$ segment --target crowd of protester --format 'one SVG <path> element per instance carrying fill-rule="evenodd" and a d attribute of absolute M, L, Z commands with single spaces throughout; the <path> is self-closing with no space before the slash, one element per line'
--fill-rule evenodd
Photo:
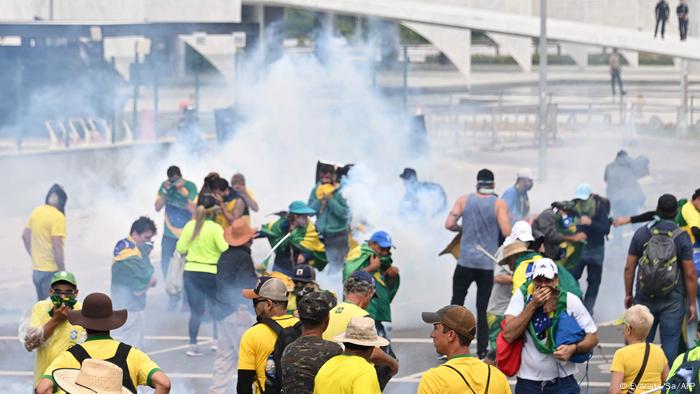
<path fill-rule="evenodd" d="M 630 241 L 624 274 L 624 316 L 620 321 L 626 346 L 616 351 L 611 366 L 610 393 L 642 392 L 665 385 L 666 389 L 697 383 L 700 352 L 684 342 L 686 322 L 696 319 L 698 243 L 700 239 L 700 189 L 682 201 L 667 193 L 659 197 L 655 211 L 639 212 L 645 199 L 637 180 L 648 172 L 648 161 L 620 151 L 605 171 L 607 197 L 595 193 L 588 183 L 579 184 L 570 200 L 554 201 L 538 215 L 531 215 L 528 192 L 534 187 L 534 175 L 528 168 L 517 171 L 515 182 L 498 197 L 494 173 L 486 168 L 477 172 L 475 190 L 459 197 L 447 215 L 445 229 L 458 233 L 445 251 L 456 257 L 450 305 L 422 314 L 422 321 L 433 325 L 430 337 L 445 363 L 422 374 L 418 393 L 511 392 L 507 377 L 515 376 L 515 393 L 579 393 L 578 365 L 588 362 L 600 339 L 593 318 L 602 276 L 606 245 L 612 228 L 643 222 Z M 392 322 L 391 304 L 400 287 L 400 275 L 391 253 L 395 245 L 389 232 L 377 230 L 363 243 L 355 239 L 350 206 L 343 196 L 344 177 L 351 167 L 318 162 L 316 182 L 307 201 L 294 200 L 269 223 L 253 229 L 250 216 L 260 208 L 242 173 L 235 173 L 229 181 L 215 172 L 207 175 L 200 189 L 172 165 L 157 192 L 155 210 L 165 212 L 161 241 L 161 269 L 169 298 L 168 309 L 189 312 L 187 357 L 203 356 L 198 341 L 200 326 L 209 316 L 214 323 L 215 356 L 209 393 L 380 393 L 400 368 L 385 322 Z M 147 296 L 158 280 L 149 257 L 159 228 L 146 216 L 137 218 L 113 250 L 110 296 L 95 292 L 78 301 L 78 282 L 63 261 L 66 191 L 54 184 L 44 204 L 33 211 L 21 239 L 31 259 L 38 303 L 33 306 L 23 342 L 28 351 L 36 351 L 35 392 L 74 391 L 75 385 L 97 392 L 135 392 L 139 385 L 153 386 L 156 393 L 168 393 L 171 385 L 168 376 L 143 352 Z M 398 210 L 402 217 L 423 218 L 445 212 L 445 193 L 438 184 L 417 181 L 416 171 L 407 167 L 400 176 L 407 190 Z M 316 273 L 325 270 L 342 275 L 342 293 L 324 289 L 316 282 Z M 266 239 L 275 255 L 256 265 L 250 253 L 253 241 Z M 476 314 L 463 306 L 471 284 L 476 283 Z M 422 195 L 439 202 L 418 213 Z M 579 282 L 585 270 L 587 281 L 584 293 Z M 652 343 L 659 328 L 660 347 Z M 112 330 L 122 341 L 111 339 Z"/>

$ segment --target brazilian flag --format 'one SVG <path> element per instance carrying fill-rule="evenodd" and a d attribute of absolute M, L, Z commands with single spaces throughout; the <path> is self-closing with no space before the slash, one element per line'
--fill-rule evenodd
<path fill-rule="evenodd" d="M 559 285 L 561 289 L 567 292 L 575 294 L 578 298 L 583 299 L 583 294 L 576 279 L 572 275 L 565 267 L 559 266 L 558 269 Z M 533 251 L 529 251 L 517 257 L 514 268 L 514 272 L 518 271 L 518 267 L 522 264 L 526 264 L 525 274 L 526 278 L 530 276 L 534 266 L 534 262 L 539 259 L 544 258 L 538 253 Z M 524 284 L 529 284 L 532 280 L 525 280 Z"/>
<path fill-rule="evenodd" d="M 560 255 L 556 261 L 558 265 L 563 267 L 570 271 L 576 267 L 581 258 L 584 249 L 587 243 L 586 241 L 573 242 L 571 241 L 565 241 L 560 244 Z M 561 220 L 557 220 L 557 228 L 560 233 L 566 235 L 574 235 L 576 232 L 576 222 L 579 220 L 575 220 L 574 223 L 566 227 L 561 224 Z"/>
<path fill-rule="evenodd" d="M 291 248 L 296 252 L 304 254 L 307 258 L 307 263 L 321 272 L 327 264 L 327 259 L 324 245 L 320 240 L 315 225 L 310 219 L 307 224 L 306 228 L 297 228 L 293 230 L 290 237 L 281 245 L 277 248 L 277 253 L 286 253 Z M 282 217 L 276 221 L 262 226 L 260 232 L 264 237 L 268 238 L 271 246 L 276 245 L 289 231 L 290 226 L 287 217 Z"/>
<path fill-rule="evenodd" d="M 393 262 L 391 255 L 385 256 L 380 256 L 369 247 L 368 242 L 364 242 L 361 246 L 357 246 L 350 250 L 346 259 L 343 272 L 343 282 L 354 272 L 363 269 L 369 265 L 371 256 L 379 256 L 381 261 L 379 270 L 372 274 L 375 280 L 375 296 L 371 301 L 367 309 L 370 316 L 376 321 L 391 321 L 391 304 L 398 290 L 400 283 L 400 277 L 392 278 L 389 283 L 384 273 L 388 268 L 392 266 Z"/>
<path fill-rule="evenodd" d="M 130 236 L 121 240 L 116 244 L 113 254 L 112 277 L 112 282 L 130 289 L 133 291 L 142 291 L 147 288 L 154 271 L 153 267 L 148 256 L 151 246 L 143 245 L 140 249 Z"/>

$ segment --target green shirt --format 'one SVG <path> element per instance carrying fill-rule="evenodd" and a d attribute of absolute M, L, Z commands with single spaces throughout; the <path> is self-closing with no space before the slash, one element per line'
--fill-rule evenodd
<path fill-rule="evenodd" d="M 164 235 L 171 238 L 178 238 L 184 225 L 193 217 L 189 209 L 189 203 L 194 202 L 197 197 L 197 187 L 193 182 L 185 180 L 182 188 L 178 189 L 173 186 L 169 188 L 165 188 L 165 181 L 161 185 L 158 191 L 158 197 L 165 197 L 165 210 Z"/>
<path fill-rule="evenodd" d="M 316 195 L 316 190 L 320 184 L 319 182 L 312 190 L 309 198 L 308 205 L 317 212 L 316 218 L 316 227 L 319 235 L 326 238 L 334 236 L 348 231 L 350 219 L 350 210 L 346 201 L 341 192 L 340 188 L 336 189 L 333 193 L 332 197 L 328 200 L 327 204 L 324 208 Z"/>
<path fill-rule="evenodd" d="M 205 220 L 200 231 L 199 235 L 196 239 L 191 240 L 194 229 L 196 224 L 195 220 L 191 220 L 184 227 L 175 249 L 180 253 L 186 256 L 186 263 L 184 267 L 185 271 L 203 272 L 217 274 L 217 265 L 220 255 L 230 247 L 224 238 L 224 231 L 222 227 L 216 223 L 210 220 Z"/>

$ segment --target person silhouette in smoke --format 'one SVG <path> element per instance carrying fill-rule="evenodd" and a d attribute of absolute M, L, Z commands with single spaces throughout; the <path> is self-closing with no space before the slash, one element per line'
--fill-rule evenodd
<path fill-rule="evenodd" d="M 37 300 L 40 301 L 48 297 L 48 292 L 50 285 L 51 279 L 56 272 L 65 270 L 64 249 L 64 242 L 66 235 L 65 207 L 67 199 L 67 195 L 64 189 L 58 184 L 54 184 L 47 194 L 44 204 L 34 209 L 31 214 L 22 236 L 25 249 L 32 259 L 33 275 L 32 279 L 36 289 Z"/>

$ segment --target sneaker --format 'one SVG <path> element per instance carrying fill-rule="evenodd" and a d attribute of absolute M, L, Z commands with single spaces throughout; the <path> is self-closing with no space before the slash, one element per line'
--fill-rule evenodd
<path fill-rule="evenodd" d="M 203 355 L 203 354 L 199 349 L 197 345 L 190 345 L 189 349 L 186 351 L 186 355 L 190 357 L 199 357 Z"/>
<path fill-rule="evenodd" d="M 218 346 L 216 344 L 212 344 L 214 345 L 211 345 L 210 350 L 214 352 L 216 352 L 218 350 Z"/>

